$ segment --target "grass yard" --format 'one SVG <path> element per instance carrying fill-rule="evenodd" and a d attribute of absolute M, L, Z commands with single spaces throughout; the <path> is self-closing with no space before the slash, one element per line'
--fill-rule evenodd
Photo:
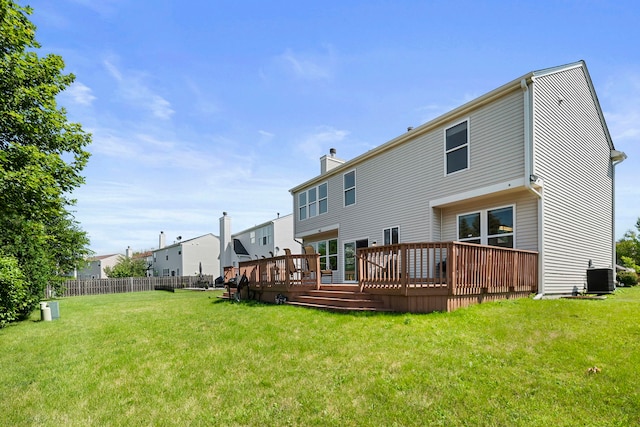
<path fill-rule="evenodd" d="M 0 425 L 13 426 L 200 426 L 216 425 L 225 426 L 412 426 L 627 426 L 640 424 L 640 287 L 620 289 L 603 301 L 585 300 L 514 300 L 476 306 L 451 313 L 421 315 L 395 314 L 335 314 L 294 307 L 245 303 L 235 304 L 217 299 L 218 292 L 149 292 L 60 299 L 60 320 L 39 323 L 39 311 L 28 321 L 0 330 Z M 601 371 L 588 373 L 596 365 Z"/>

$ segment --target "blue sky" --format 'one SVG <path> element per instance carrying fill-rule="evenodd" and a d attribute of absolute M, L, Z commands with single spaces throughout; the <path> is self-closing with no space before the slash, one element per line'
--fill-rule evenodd
<path fill-rule="evenodd" d="M 236 232 L 293 211 L 289 189 L 319 174 L 319 158 L 335 147 L 339 158 L 348 160 L 478 96 L 534 70 L 585 59 L 617 150 L 625 151 L 629 158 L 616 168 L 616 237 L 633 228 L 640 213 L 640 24 L 640 7 L 636 1 L 352 1 L 267 1 L 33 0 L 20 2 L 31 5 L 42 53 L 61 54 L 77 82 L 59 97 L 59 103 L 67 109 L 70 120 L 79 122 L 93 135 L 92 156 L 85 172 L 86 184 L 76 191 L 75 217 L 90 236 L 94 252 L 101 254 L 156 248 L 161 229 L 170 241 L 178 236 L 190 238 L 211 232 L 218 235 L 218 218 L 227 210 Z"/>

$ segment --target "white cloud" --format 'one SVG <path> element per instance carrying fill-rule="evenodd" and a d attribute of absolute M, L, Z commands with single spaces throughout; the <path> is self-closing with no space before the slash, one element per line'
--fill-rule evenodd
<path fill-rule="evenodd" d="M 171 108 L 171 104 L 166 100 L 158 95 L 154 95 L 151 100 L 150 108 L 155 116 L 162 119 L 167 120 L 173 115 L 175 111 Z"/>
<path fill-rule="evenodd" d="M 329 46 L 326 52 L 318 54 L 310 54 L 296 53 L 291 49 L 286 49 L 282 54 L 277 57 L 277 61 L 283 65 L 287 71 L 291 72 L 296 77 L 305 80 L 327 80 L 333 77 L 336 60 L 334 54 Z"/>
<path fill-rule="evenodd" d="M 85 85 L 79 82 L 75 82 L 66 89 L 63 93 L 66 97 L 71 99 L 71 101 L 77 104 L 85 106 L 90 106 L 96 98 L 92 93 L 91 89 Z"/>
<path fill-rule="evenodd" d="M 263 137 L 266 139 L 271 139 L 275 136 L 274 134 L 263 130 L 259 130 L 258 133 Z"/>
<path fill-rule="evenodd" d="M 146 82 L 148 76 L 144 73 L 136 71 L 128 71 L 124 73 L 114 64 L 115 58 L 104 59 L 103 63 L 108 72 L 118 83 L 118 92 L 124 100 L 138 108 L 147 110 L 154 116 L 163 120 L 168 120 L 175 112 L 170 102 L 150 89 Z"/>
<path fill-rule="evenodd" d="M 307 159 L 316 161 L 321 157 L 323 153 L 327 154 L 332 147 L 345 139 L 349 134 L 349 132 L 345 130 L 339 130 L 328 126 L 324 126 L 316 129 L 315 131 L 303 138 L 297 147 L 297 151 L 301 152 Z"/>

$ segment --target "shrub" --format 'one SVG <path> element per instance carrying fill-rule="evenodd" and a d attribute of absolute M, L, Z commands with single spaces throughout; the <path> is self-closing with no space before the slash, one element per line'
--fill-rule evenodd
<path fill-rule="evenodd" d="M 8 324 L 24 317 L 24 313 L 32 311 L 29 308 L 33 303 L 24 275 L 20 269 L 17 261 L 14 257 L 0 256 L 0 328 L 4 327 Z"/>
<path fill-rule="evenodd" d="M 617 281 L 625 286 L 634 286 L 638 284 L 638 276 L 635 272 L 631 271 L 622 271 L 617 274 Z"/>

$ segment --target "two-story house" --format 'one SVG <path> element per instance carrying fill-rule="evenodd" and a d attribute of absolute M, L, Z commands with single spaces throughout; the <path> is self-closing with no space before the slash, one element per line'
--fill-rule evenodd
<path fill-rule="evenodd" d="M 113 268 L 120 260 L 123 256 L 120 254 L 109 254 L 107 255 L 100 255 L 91 257 L 87 259 L 86 266 L 77 270 L 75 277 L 80 280 L 97 279 L 102 279 L 107 278 L 104 268 L 108 267 Z"/>
<path fill-rule="evenodd" d="M 358 280 L 357 248 L 408 242 L 436 242 L 457 241 L 536 251 L 538 255 L 538 292 L 542 294 L 568 294 L 584 290 L 589 267 L 611 268 L 615 265 L 614 226 L 614 166 L 627 157 L 615 149 L 585 63 L 581 62 L 531 72 L 401 135 L 349 161 L 338 160 L 334 149 L 321 159 L 321 174 L 291 189 L 294 209 L 294 236 L 306 245 L 328 248 L 326 252 L 335 282 L 354 282 Z"/>
<path fill-rule="evenodd" d="M 292 214 L 282 216 L 278 214 L 276 218 L 254 226 L 236 233 L 232 233 L 232 221 L 227 212 L 223 212 L 223 216 L 219 218 L 220 236 L 220 276 L 222 277 L 235 275 L 239 262 L 284 255 L 284 249 L 290 249 L 292 254 L 299 254 L 302 250 L 300 243 L 293 238 L 293 229 L 294 219 Z"/>
<path fill-rule="evenodd" d="M 219 270 L 219 238 L 210 233 L 190 239 L 184 240 L 178 238 L 174 243 L 167 245 L 165 233 L 161 232 L 159 238 L 159 245 L 158 249 L 154 250 L 152 255 L 153 271 L 155 276 L 193 276 L 201 273 L 205 275 L 216 275 Z"/>

